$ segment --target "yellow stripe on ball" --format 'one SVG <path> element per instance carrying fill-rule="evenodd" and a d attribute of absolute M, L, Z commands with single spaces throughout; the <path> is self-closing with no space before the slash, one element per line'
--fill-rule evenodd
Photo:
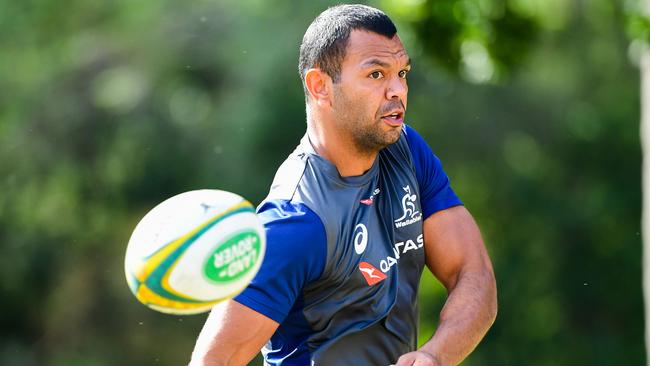
<path fill-rule="evenodd" d="M 184 242 L 209 225 L 236 210 L 246 207 L 254 207 L 249 202 L 245 200 L 229 208 L 225 211 L 208 220 L 203 224 L 197 227 L 183 236 L 173 241 L 162 248 L 145 261 L 142 261 L 141 265 L 137 266 L 138 270 L 134 274 L 140 282 L 144 282 L 153 271 L 172 253 L 177 249 L 184 244 Z M 168 291 L 178 296 L 184 297 L 183 295 L 178 293 L 171 288 L 167 282 L 170 271 L 168 271 L 163 280 L 162 286 Z M 173 269 L 176 263 L 170 268 Z"/>
<path fill-rule="evenodd" d="M 249 208 L 253 209 L 252 204 L 245 200 L 231 207 L 222 213 L 208 220 L 203 224 L 198 227 L 194 230 L 176 241 L 181 241 L 181 244 L 208 226 L 212 224 L 216 221 L 220 220 L 224 217 L 229 215 L 233 212 L 238 210 L 242 208 Z M 172 288 L 169 282 L 169 278 L 174 269 L 178 262 L 177 259 L 170 267 L 167 271 L 162 280 L 161 284 L 164 289 L 173 294 L 180 297 L 187 297 Z M 179 247 L 180 245 L 175 246 Z"/>
<path fill-rule="evenodd" d="M 168 313 L 176 313 L 173 309 L 182 310 L 178 313 L 187 314 L 192 313 L 195 309 L 197 313 L 202 312 L 212 307 L 223 300 L 199 303 L 191 303 L 181 302 L 162 297 L 152 291 L 143 283 L 138 289 L 136 296 L 139 301 L 149 306 Z"/>

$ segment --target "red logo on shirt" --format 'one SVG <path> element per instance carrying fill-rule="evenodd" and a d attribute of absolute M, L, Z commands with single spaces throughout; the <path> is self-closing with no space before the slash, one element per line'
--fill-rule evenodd
<path fill-rule="evenodd" d="M 374 201 L 375 196 L 379 194 L 380 193 L 380 189 L 378 188 L 376 188 L 368 198 L 360 200 L 360 202 L 366 205 L 372 205 Z"/>
<path fill-rule="evenodd" d="M 361 262 L 359 265 L 359 269 L 361 273 L 364 277 L 369 286 L 372 286 L 381 281 L 387 278 L 387 276 L 379 270 L 370 264 L 366 262 Z"/>

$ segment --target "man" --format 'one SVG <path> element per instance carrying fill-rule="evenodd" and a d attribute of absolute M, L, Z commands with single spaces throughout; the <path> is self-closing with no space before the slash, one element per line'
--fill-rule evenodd
<path fill-rule="evenodd" d="M 268 197 L 257 210 L 265 225 L 268 250 L 259 274 L 241 295 L 214 308 L 197 341 L 190 365 L 243 365 L 250 361 L 262 346 L 267 365 L 422 365 L 445 366 L 458 364 L 472 351 L 494 321 L 496 310 L 496 287 L 492 268 L 477 226 L 452 189 L 439 161 L 416 131 L 402 123 L 407 103 L 407 76 L 411 63 L 391 20 L 382 11 L 362 5 L 341 5 L 326 10 L 315 19 L 306 32 L 300 50 L 299 69 L 306 95 L 307 132 L 299 145 L 279 169 Z M 447 289 L 449 295 L 434 336 L 418 350 L 416 341 L 418 316 L 417 295 L 420 276 L 425 264 Z"/>

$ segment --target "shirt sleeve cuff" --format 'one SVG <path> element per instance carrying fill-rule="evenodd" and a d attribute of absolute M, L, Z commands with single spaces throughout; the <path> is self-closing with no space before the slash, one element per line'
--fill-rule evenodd
<path fill-rule="evenodd" d="M 249 296 L 243 293 L 234 298 L 234 300 L 243 305 L 281 324 L 287 315 L 260 302 Z"/>
<path fill-rule="evenodd" d="M 456 206 L 460 206 L 464 204 L 449 187 L 445 193 L 440 196 L 439 194 L 437 199 L 424 202 L 422 206 L 424 219 L 439 211 L 450 208 Z"/>

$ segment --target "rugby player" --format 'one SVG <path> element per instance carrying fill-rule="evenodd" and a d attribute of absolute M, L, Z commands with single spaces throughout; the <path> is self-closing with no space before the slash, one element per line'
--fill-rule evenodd
<path fill-rule="evenodd" d="M 440 366 L 457 365 L 475 348 L 495 319 L 497 306 L 495 276 L 477 225 L 453 190 L 439 160 L 416 130 L 404 123 L 407 100 L 407 75 L 412 65 L 392 21 L 381 11 L 364 5 L 340 5 L 325 10 L 309 25 L 300 48 L 299 69 L 306 96 L 307 131 L 295 150 L 279 168 L 268 196 L 257 210 L 266 227 L 267 253 L 259 273 L 244 293 L 213 308 L 193 350 L 191 365 L 246 365 L 261 349 L 267 365 L 421 365 Z M 449 291 L 435 334 L 424 345 L 417 349 L 418 305 L 418 285 L 425 265 Z"/>

